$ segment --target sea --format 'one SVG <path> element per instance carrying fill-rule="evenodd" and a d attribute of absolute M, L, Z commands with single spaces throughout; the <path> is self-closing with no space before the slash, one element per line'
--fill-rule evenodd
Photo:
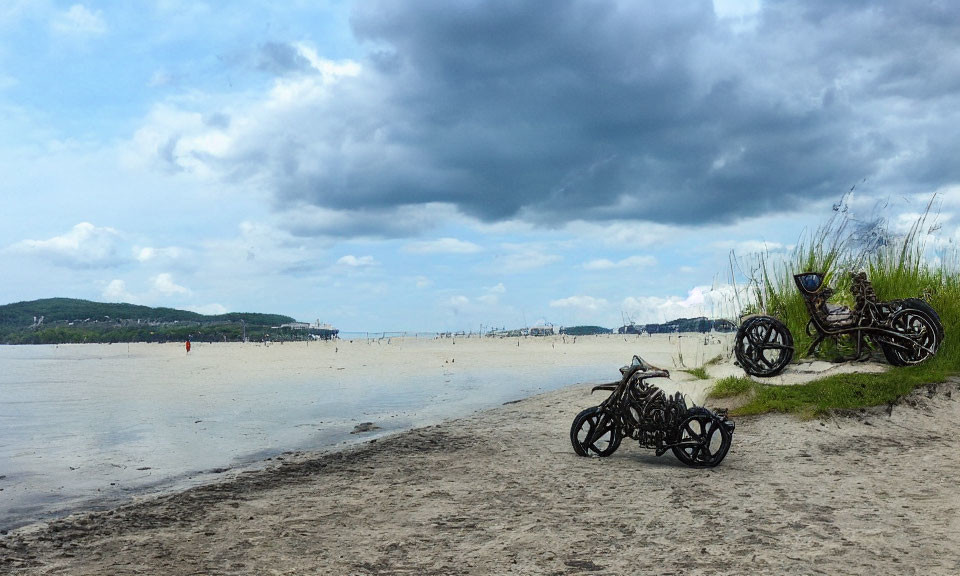
<path fill-rule="evenodd" d="M 331 366 L 327 372 L 299 373 L 230 367 L 244 378 L 212 378 L 219 366 L 198 360 L 189 366 L 181 347 L 166 344 L 161 353 L 144 351 L 145 345 L 72 345 L 0 346 L 0 532 L 80 511 L 107 509 L 139 496 L 171 492 L 269 464 L 290 451 L 327 452 L 404 430 L 434 424 L 578 382 L 595 382 L 617 372 L 608 365 L 562 366 L 542 365 L 521 374 L 484 367 L 439 369 L 420 374 L 374 378 Z M 353 433 L 358 425 L 371 421 L 378 429 L 364 433 Z M 202 344 L 189 354 L 202 358 Z M 274 353 L 258 348 L 253 355 Z"/>

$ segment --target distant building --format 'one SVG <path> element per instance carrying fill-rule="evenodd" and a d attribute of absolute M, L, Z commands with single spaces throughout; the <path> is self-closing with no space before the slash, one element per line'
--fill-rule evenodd
<path fill-rule="evenodd" d="M 315 340 L 332 340 L 338 337 L 339 330 L 328 324 L 319 322 L 313 324 L 302 322 L 296 322 L 286 323 L 279 326 L 280 329 L 284 329 L 309 331 L 309 337 Z"/>
<path fill-rule="evenodd" d="M 315 327 L 312 327 L 312 335 L 315 339 L 326 340 L 332 340 L 338 338 L 339 330 L 335 328 L 331 325 L 326 323 L 320 323 L 319 320 Z"/>
<path fill-rule="evenodd" d="M 529 336 L 551 336 L 556 333 L 553 324 L 546 324 L 544 325 L 537 326 L 529 328 Z"/>
<path fill-rule="evenodd" d="M 644 326 L 636 324 L 632 322 L 630 324 L 622 326 L 616 330 L 618 334 L 640 334 L 645 333 Z"/>

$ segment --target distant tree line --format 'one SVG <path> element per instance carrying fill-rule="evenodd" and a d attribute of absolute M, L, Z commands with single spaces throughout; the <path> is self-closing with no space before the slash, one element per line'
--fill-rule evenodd
<path fill-rule="evenodd" d="M 631 324 L 620 327 L 617 332 L 621 334 L 657 333 L 669 333 L 680 332 L 689 333 L 698 332 L 703 333 L 712 331 L 725 332 L 731 332 L 736 330 L 736 326 L 728 320 L 712 320 L 705 317 L 682 318 L 659 324 Z"/>
<path fill-rule="evenodd" d="M 565 327 L 560 330 L 560 334 L 579 336 L 601 334 L 608 334 L 613 331 L 610 329 L 598 326 L 574 326 L 572 327 Z"/>

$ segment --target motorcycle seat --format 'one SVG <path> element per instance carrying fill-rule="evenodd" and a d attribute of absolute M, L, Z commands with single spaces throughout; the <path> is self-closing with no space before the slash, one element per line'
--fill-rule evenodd
<path fill-rule="evenodd" d="M 849 326 L 855 324 L 856 319 L 855 315 L 851 309 L 845 306 L 830 304 L 825 305 L 826 310 L 825 319 L 828 324 L 836 326 Z"/>

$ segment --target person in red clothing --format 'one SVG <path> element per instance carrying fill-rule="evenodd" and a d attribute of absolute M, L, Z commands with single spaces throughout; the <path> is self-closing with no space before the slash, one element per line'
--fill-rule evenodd
<path fill-rule="evenodd" d="M 186 352 L 189 353 L 191 349 L 191 343 L 188 339 L 185 344 Z"/>

